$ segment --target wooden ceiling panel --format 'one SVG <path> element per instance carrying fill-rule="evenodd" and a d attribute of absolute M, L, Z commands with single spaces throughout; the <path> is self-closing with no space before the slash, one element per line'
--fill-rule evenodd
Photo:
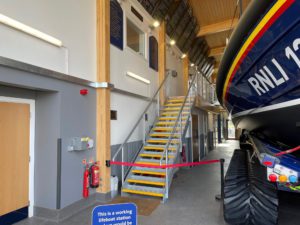
<path fill-rule="evenodd" d="M 201 27 L 202 26 L 209 25 L 229 19 L 233 18 L 233 16 L 236 6 L 237 0 L 189 0 L 191 7 L 192 5 L 194 15 L 196 16 Z M 244 11 L 247 6 L 251 0 L 242 0 L 243 9 Z M 237 15 L 238 17 L 239 10 L 237 11 Z"/>
<path fill-rule="evenodd" d="M 221 32 L 223 33 L 218 33 L 206 36 L 205 35 L 206 42 L 207 40 L 208 45 L 210 48 L 214 48 L 222 46 L 225 46 L 226 44 L 226 38 L 228 37 L 229 33 L 230 32 Z"/>

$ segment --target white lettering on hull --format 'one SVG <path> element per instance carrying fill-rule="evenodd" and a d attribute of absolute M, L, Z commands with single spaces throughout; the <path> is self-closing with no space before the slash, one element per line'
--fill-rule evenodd
<path fill-rule="evenodd" d="M 283 68 L 275 58 L 272 58 L 271 62 L 275 67 L 278 71 L 280 75 L 280 77 L 275 77 L 274 73 L 270 70 L 270 68 L 265 65 L 264 65 L 262 69 L 259 70 L 259 74 L 257 71 L 253 76 L 248 79 L 248 81 L 250 85 L 256 92 L 259 96 L 260 96 L 281 85 L 286 82 L 290 79 L 287 74 Z M 299 38 L 295 40 L 294 39 L 293 46 L 294 51 L 289 46 L 285 48 L 285 52 L 286 56 L 289 60 L 293 60 L 297 65 L 300 69 L 300 60 L 296 54 L 295 51 L 299 51 L 300 42 L 300 38 Z"/>

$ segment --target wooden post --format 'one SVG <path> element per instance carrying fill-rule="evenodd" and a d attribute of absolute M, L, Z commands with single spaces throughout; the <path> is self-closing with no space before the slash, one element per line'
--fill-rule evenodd
<path fill-rule="evenodd" d="M 110 143 L 110 89 L 97 89 L 97 100 L 96 130 L 97 134 L 96 141 L 96 157 L 100 164 L 100 186 L 97 190 L 97 192 L 106 193 L 110 191 L 110 175 L 111 173 L 110 168 L 106 167 L 106 160 L 110 160 L 111 156 Z M 110 0 L 97 0 L 96 6 L 97 14 L 97 72 L 97 82 L 110 82 Z"/>
<path fill-rule="evenodd" d="M 186 56 L 183 60 L 183 95 L 185 96 L 187 94 L 188 88 L 189 71 L 189 58 L 187 57 Z"/>
<path fill-rule="evenodd" d="M 158 32 L 158 62 L 159 66 L 158 67 L 159 79 L 159 83 L 160 85 L 163 81 L 165 77 L 166 67 L 166 26 L 165 21 L 163 21 L 160 26 Z M 159 94 L 160 103 L 161 107 L 165 102 L 165 93 L 164 88 L 162 88 Z"/>

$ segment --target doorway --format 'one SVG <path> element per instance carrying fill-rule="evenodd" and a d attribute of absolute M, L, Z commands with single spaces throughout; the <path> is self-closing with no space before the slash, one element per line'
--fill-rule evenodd
<path fill-rule="evenodd" d="M 192 155 L 192 161 L 195 162 L 196 162 L 200 161 L 200 157 L 199 150 L 200 149 L 199 142 L 199 132 L 198 119 L 198 115 L 192 115 L 192 146 L 193 150 Z"/>
<path fill-rule="evenodd" d="M 33 216 L 34 194 L 34 137 L 35 115 L 35 102 L 34 100 L 3 97 L 0 96 L 0 139 L 1 143 L 0 153 L 3 160 L 0 165 L 0 178 L 4 185 L 0 185 L 0 220 L 2 224 L 17 222 L 22 219 Z"/>

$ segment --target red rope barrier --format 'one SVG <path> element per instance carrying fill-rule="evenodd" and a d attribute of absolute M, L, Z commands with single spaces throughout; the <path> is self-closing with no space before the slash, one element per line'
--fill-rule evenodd
<path fill-rule="evenodd" d="M 293 152 L 300 150 L 300 146 L 284 151 L 280 152 L 276 154 L 275 155 L 275 156 L 279 156 L 292 153 Z"/>
<path fill-rule="evenodd" d="M 221 161 L 219 160 L 208 160 L 204 161 L 189 163 L 172 164 L 162 165 L 154 165 L 139 163 L 133 163 L 114 161 L 110 161 L 110 165 L 128 166 L 133 167 L 133 166 L 138 167 L 155 168 L 163 169 L 170 168 L 186 167 L 191 166 L 195 166 L 209 164 L 218 163 Z"/>

